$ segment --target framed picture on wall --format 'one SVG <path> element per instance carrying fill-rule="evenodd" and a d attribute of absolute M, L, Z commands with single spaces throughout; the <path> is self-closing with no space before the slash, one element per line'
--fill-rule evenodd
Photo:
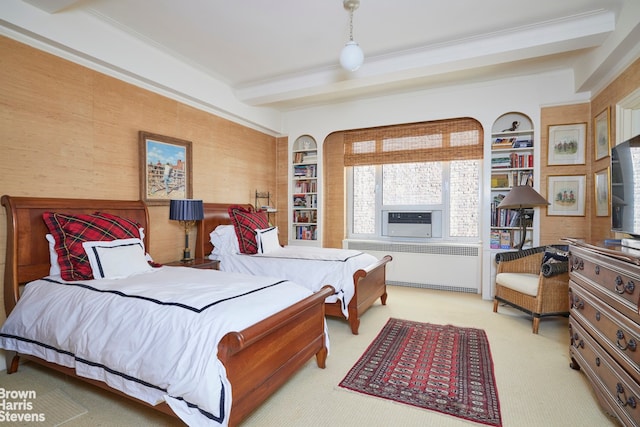
<path fill-rule="evenodd" d="M 609 167 L 594 173 L 595 205 L 595 212 L 596 216 L 609 216 L 610 210 L 610 203 L 609 176 L 610 176 Z"/>
<path fill-rule="evenodd" d="M 579 123 L 575 124 L 557 125 L 548 127 L 548 165 L 564 165 L 585 164 L 586 127 L 586 123 Z"/>
<path fill-rule="evenodd" d="M 610 109 L 608 106 L 594 118 L 594 135 L 595 157 L 595 161 L 610 155 Z"/>
<path fill-rule="evenodd" d="M 192 165 L 191 142 L 175 138 L 143 131 L 139 131 L 140 184 L 141 199 L 150 205 L 168 205 L 171 199 L 179 199 L 192 198 Z"/>
<path fill-rule="evenodd" d="M 586 175 L 570 175 L 568 176 L 548 176 L 548 190 L 547 197 L 550 203 L 547 209 L 547 215 L 574 216 L 585 216 L 585 187 Z"/>

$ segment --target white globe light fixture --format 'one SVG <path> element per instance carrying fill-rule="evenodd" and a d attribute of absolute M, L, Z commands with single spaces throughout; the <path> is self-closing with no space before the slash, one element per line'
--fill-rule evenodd
<path fill-rule="evenodd" d="M 340 54 L 340 63 L 342 67 L 348 71 L 356 71 L 363 64 L 364 58 L 363 52 L 358 43 L 353 40 L 353 13 L 360 5 L 360 0 L 344 0 L 343 3 L 344 8 L 350 12 L 350 36 L 349 40 L 345 45 Z"/>
<path fill-rule="evenodd" d="M 340 63 L 343 68 L 349 71 L 356 71 L 363 64 L 364 56 L 363 51 L 355 41 L 348 41 L 341 52 L 340 59 Z"/>

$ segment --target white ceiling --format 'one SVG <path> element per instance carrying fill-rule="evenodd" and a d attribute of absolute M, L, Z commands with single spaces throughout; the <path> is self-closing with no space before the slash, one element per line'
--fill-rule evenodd
<path fill-rule="evenodd" d="M 349 14 L 343 7 L 342 0 L 179 0 L 22 0 L 28 4 L 55 16 L 86 13 L 206 73 L 229 86 L 238 100 L 250 106 L 266 106 L 284 110 L 359 97 L 442 86 L 573 67 L 594 48 L 603 45 L 614 32 L 623 4 L 629 0 L 402 0 L 363 0 L 354 17 L 354 38 L 365 52 L 365 63 L 357 72 L 349 73 L 339 67 L 338 56 L 349 34 Z M 576 90 L 589 91 L 590 77 L 577 73 Z"/>

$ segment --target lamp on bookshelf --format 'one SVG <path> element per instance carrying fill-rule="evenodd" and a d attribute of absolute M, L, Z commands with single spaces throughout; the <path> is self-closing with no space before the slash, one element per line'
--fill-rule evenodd
<path fill-rule="evenodd" d="M 180 200 L 170 200 L 170 211 L 169 220 L 178 220 L 180 224 L 184 226 L 185 234 L 185 247 L 183 253 L 183 258 L 181 261 L 185 262 L 193 260 L 189 245 L 189 234 L 191 229 L 196 223 L 204 218 L 203 205 L 203 200 L 183 199 Z"/>
<path fill-rule="evenodd" d="M 549 205 L 549 203 L 546 199 L 530 186 L 526 185 L 514 186 L 500 203 L 497 207 L 501 209 L 510 209 L 518 211 L 521 229 L 521 240 L 517 248 L 521 250 L 524 245 L 526 238 L 526 224 L 524 216 L 524 209 Z"/>

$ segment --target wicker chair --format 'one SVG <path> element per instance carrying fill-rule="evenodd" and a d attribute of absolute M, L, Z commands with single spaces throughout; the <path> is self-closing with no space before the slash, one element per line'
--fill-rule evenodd
<path fill-rule="evenodd" d="M 495 297 L 493 307 L 493 312 L 497 312 L 499 302 L 512 306 L 533 316 L 533 333 L 537 335 L 541 316 L 569 316 L 568 282 L 569 284 L 568 261 L 542 264 L 543 257 L 548 246 L 541 246 L 514 252 L 505 252 L 496 254 L 497 269 Z M 550 246 L 556 248 L 562 248 L 556 245 Z"/>

